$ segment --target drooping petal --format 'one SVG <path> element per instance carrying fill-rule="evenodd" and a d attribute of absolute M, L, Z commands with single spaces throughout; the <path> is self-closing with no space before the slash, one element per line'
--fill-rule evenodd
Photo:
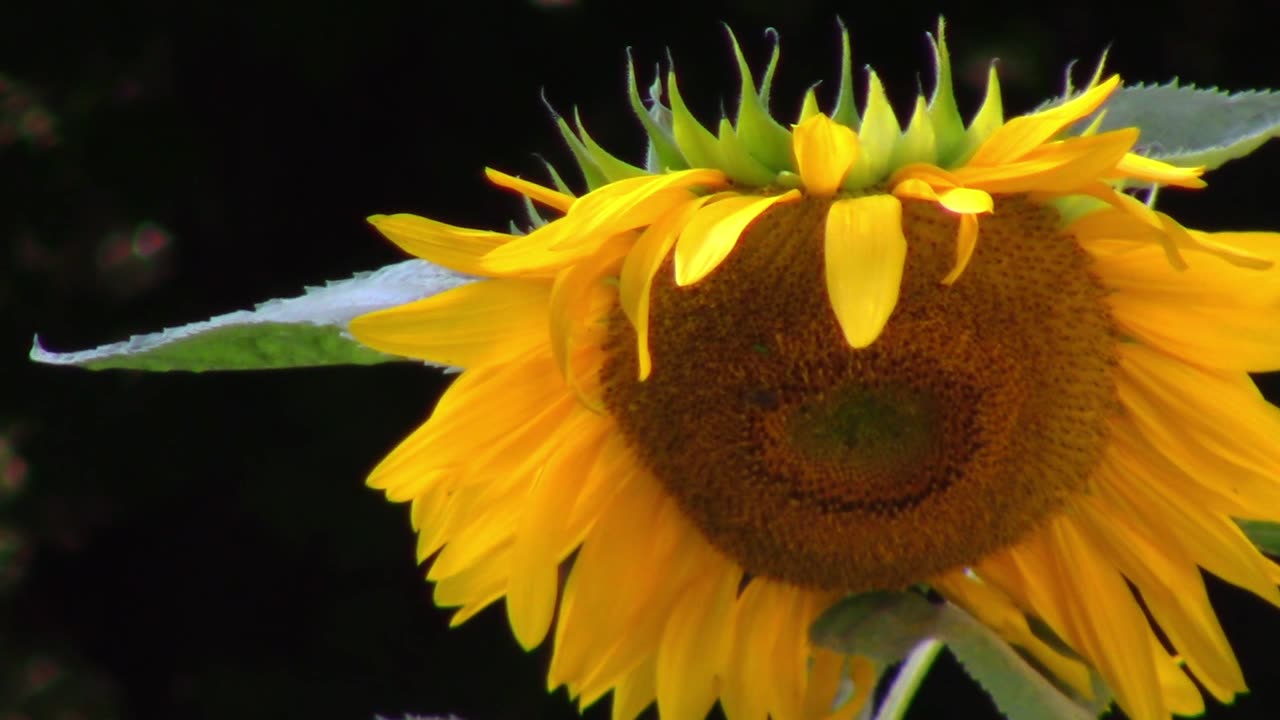
<path fill-rule="evenodd" d="M 954 266 L 940 282 L 945 285 L 950 285 L 956 282 L 967 267 L 971 259 L 977 243 L 978 235 L 978 220 L 973 214 L 962 214 L 960 218 L 956 244 L 956 261 Z"/>
<path fill-rule="evenodd" d="M 549 325 L 549 340 L 552 353 L 566 380 L 572 383 L 573 377 L 570 368 L 570 363 L 575 335 L 591 316 L 593 307 L 600 308 L 605 300 L 595 297 L 608 292 L 604 286 L 604 278 L 614 273 L 632 242 L 624 238 L 616 239 L 593 255 L 562 270 L 556 277 L 550 292 L 546 315 Z"/>
<path fill-rule="evenodd" d="M 649 308 L 653 278 L 671 251 L 680 233 L 699 209 L 715 195 L 692 200 L 682 207 L 672 211 L 644 230 L 623 262 L 619 280 L 619 304 L 634 328 L 637 339 L 638 373 L 640 380 L 646 380 L 653 368 L 649 348 Z"/>
<path fill-rule="evenodd" d="M 878 337 L 897 303 L 907 250 L 906 239 L 902 231 L 902 204 L 892 195 L 875 195 L 864 197 L 839 200 L 831 206 L 827 219 L 824 244 L 825 269 L 827 289 L 834 313 L 849 344 L 855 348 L 867 347 Z"/>
<path fill-rule="evenodd" d="M 677 284 L 683 286 L 695 284 L 713 271 L 732 251 L 747 226 L 760 215 L 774 205 L 799 199 L 800 193 L 794 189 L 780 195 L 763 197 L 751 196 L 730 197 L 708 205 L 698 210 L 681 231 L 675 247 L 675 271 Z"/>

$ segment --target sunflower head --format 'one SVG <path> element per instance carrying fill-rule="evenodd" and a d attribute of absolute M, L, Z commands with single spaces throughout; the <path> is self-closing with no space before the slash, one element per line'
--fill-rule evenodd
<path fill-rule="evenodd" d="M 942 28 L 933 44 L 936 84 L 901 124 L 872 72 L 861 112 L 855 109 L 849 41 L 844 37 L 838 96 L 825 112 L 811 90 L 793 124 L 777 122 L 767 109 L 777 47 L 757 85 L 735 41 L 742 96 L 735 116 L 708 129 L 688 112 L 673 71 L 642 101 L 632 69 L 629 101 L 650 141 L 646 162 L 635 166 L 604 151 L 579 124 L 556 118 L 589 188 L 575 197 L 553 171 L 553 188 L 490 170 L 489 179 L 529 200 L 531 227 L 521 234 L 464 229 L 408 215 L 374 216 L 373 224 L 407 251 L 478 280 L 411 305 L 363 316 L 350 329 L 373 348 L 464 368 L 429 420 L 374 471 L 370 483 L 412 507 L 439 604 L 460 607 L 458 622 L 504 596 L 515 635 L 532 648 L 556 625 L 550 684 L 565 684 L 585 705 L 613 689 L 616 715 L 630 716 L 653 700 L 672 718 L 702 715 L 718 698 L 731 717 L 802 717 L 855 712 L 870 690 L 866 663 L 815 648 L 804 629 L 842 594 L 929 584 L 997 629 L 1084 696 L 1093 692 L 1080 657 L 1100 670 L 1129 714 L 1147 719 L 1190 708 L 1187 677 L 1147 630 L 1107 637 L 1087 596 L 1055 593 L 1071 570 L 1097 576 L 1106 596 L 1133 619 L 1122 576 L 1154 596 L 1166 589 L 1096 547 L 1123 537 L 1158 547 L 1161 515 L 1098 531 L 1088 518 L 1121 516 L 1133 501 L 1114 498 L 1118 463 L 1160 454 L 1135 427 L 1134 369 L 1159 342 L 1125 303 L 1128 293 L 1182 287 L 1165 274 L 1197 265 L 1255 280 L 1270 261 L 1252 245 L 1189 231 L 1123 191 L 1134 185 L 1202 186 L 1200 169 L 1177 168 L 1132 154 L 1138 129 L 1071 133 L 1102 107 L 1121 82 L 1097 73 L 1082 91 L 1033 114 L 1005 120 L 994 68 L 980 109 L 966 125 L 956 106 Z M 1217 655 L 1196 662 L 1226 698 L 1239 688 Z M 1155 265 L 1159 281 L 1129 282 L 1135 256 Z M 1028 629 L 1050 626 L 1075 652 L 1062 652 Z M 852 701 L 833 704 L 842 676 L 859 685 Z M 1138 652 L 1146 670 L 1129 673 L 1120 652 Z M 1211 524 L 1228 517 L 1225 500 L 1204 511 Z M 1203 554 L 1169 560 L 1194 571 Z"/>

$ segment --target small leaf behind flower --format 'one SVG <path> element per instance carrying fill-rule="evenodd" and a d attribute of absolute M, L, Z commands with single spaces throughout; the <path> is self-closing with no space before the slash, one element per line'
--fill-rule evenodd
<path fill-rule="evenodd" d="M 1095 677 L 1096 701 L 1086 703 L 1066 693 L 1025 659 L 1016 649 L 990 628 L 951 603 L 933 603 L 916 592 L 873 592 L 846 598 L 819 617 L 810 630 L 813 643 L 844 653 L 868 657 L 879 671 L 903 658 L 923 641 L 933 639 L 943 642 L 963 667 L 990 696 L 1000 711 L 1011 720 L 1093 720 L 1110 702 L 1104 685 Z"/>
<path fill-rule="evenodd" d="M 1237 523 L 1248 538 L 1260 550 L 1269 555 L 1280 557 L 1280 523 L 1261 521 L 1236 519 Z"/>
<path fill-rule="evenodd" d="M 269 369 L 346 364 L 370 364 L 406 359 L 375 351 L 360 344 L 347 333 L 348 323 L 359 315 L 421 299 L 469 282 L 470 278 L 421 260 L 409 260 L 319 287 L 308 288 L 303 296 L 267 301 L 248 311 L 233 312 L 202 321 L 82 351 L 61 353 L 45 350 L 37 337 L 29 356 L 36 362 L 96 369 L 131 369 L 153 371 L 188 371 Z"/>
<path fill-rule="evenodd" d="M 1069 696 L 1032 666 L 1010 645 L 984 624 L 953 605 L 939 605 L 937 616 L 937 634 L 964 669 L 988 694 L 1001 712 L 1010 720 L 1094 720 L 1106 707 L 1108 702 L 1085 705 Z"/>
<path fill-rule="evenodd" d="M 938 609 L 919 593 L 905 592 L 875 591 L 847 597 L 821 615 L 812 626 L 810 633 L 814 643 L 848 654 L 865 656 L 881 668 L 900 661 L 921 641 L 935 635 Z"/>
<path fill-rule="evenodd" d="M 1233 93 L 1214 88 L 1199 88 L 1174 82 L 1168 84 L 1127 86 L 1117 90 L 1102 108 L 1103 115 L 1098 132 L 1137 126 L 1141 131 L 1135 151 L 1142 155 L 1180 166 L 1216 168 L 1229 161 L 1248 155 L 1268 140 L 1280 134 L 1280 93 L 1269 91 L 1252 91 Z M 1082 132 L 1094 119 L 1087 118 L 1075 127 Z"/>

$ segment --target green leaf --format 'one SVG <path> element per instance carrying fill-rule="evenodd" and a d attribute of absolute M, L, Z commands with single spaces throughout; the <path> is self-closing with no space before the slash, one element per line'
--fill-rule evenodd
<path fill-rule="evenodd" d="M 991 697 L 1002 713 L 1011 720 L 1092 720 L 1109 705 L 1110 697 L 1100 679 L 1094 675 L 1095 701 L 1087 702 L 1073 696 L 1044 675 L 996 632 L 951 603 L 932 603 L 917 592 L 873 592 L 846 598 L 819 617 L 810 630 L 813 643 L 844 653 L 868 657 L 879 671 L 903 658 L 929 640 L 942 641 L 971 676 Z M 881 714 L 895 715 L 901 708 L 881 707 Z"/>
<path fill-rule="evenodd" d="M 629 50 L 627 66 L 629 99 L 632 110 L 643 126 L 649 141 L 646 156 L 646 170 L 654 175 L 688 168 L 688 164 L 676 144 L 670 128 L 670 112 L 660 102 L 661 87 L 659 79 L 655 79 L 654 85 L 648 90 L 652 103 L 652 109 L 646 110 L 640 97 L 635 68 Z"/>
<path fill-rule="evenodd" d="M 875 591 L 847 597 L 821 615 L 812 626 L 810 633 L 813 643 L 845 653 L 865 656 L 880 668 L 901 661 L 912 648 L 922 641 L 934 635 L 938 612 L 936 607 L 918 593 L 905 592 Z"/>
<path fill-rule="evenodd" d="M 779 170 L 795 170 L 790 131 L 774 120 L 766 106 L 766 100 L 755 88 L 749 67 L 739 44 L 731 29 L 726 25 L 740 75 L 740 100 L 737 118 L 736 133 L 744 151 L 769 170 L 767 183 Z M 767 76 L 771 76 L 780 52 L 775 34 L 772 55 Z M 763 92 L 767 93 L 767 80 Z"/>
<path fill-rule="evenodd" d="M 1071 697 L 1038 671 L 1011 646 L 987 626 L 953 605 L 939 605 L 936 621 L 937 635 L 970 676 L 986 691 L 1003 715 L 1010 720 L 1094 720 L 1109 703 L 1100 682 L 1094 679 L 1100 702 L 1085 704 Z"/>
<path fill-rule="evenodd" d="M 363 365 L 406 359 L 375 351 L 356 342 L 347 332 L 348 323 L 359 315 L 417 300 L 468 282 L 469 278 L 421 260 L 411 260 L 310 289 L 300 297 L 267 301 L 251 311 L 239 311 L 79 352 L 50 352 L 43 347 L 37 336 L 29 357 L 36 362 L 94 369 L 129 369 L 153 371 L 189 371 L 270 369 L 345 364 Z"/>
<path fill-rule="evenodd" d="M 1182 86 L 1175 81 L 1164 85 L 1140 85 L 1120 88 L 1103 107 L 1104 115 L 1099 128 L 1099 132 L 1137 126 L 1141 132 L 1136 151 L 1144 156 L 1182 166 L 1203 166 L 1214 169 L 1231 160 L 1246 156 L 1268 140 L 1280 134 L 1280 93 L 1269 91 L 1253 91 L 1230 93 L 1219 89 Z M 1087 127 L 1092 118 L 1087 118 L 1076 126 L 1077 131 Z"/>
<path fill-rule="evenodd" d="M 1263 552 L 1270 555 L 1280 557 L 1280 523 L 1252 520 L 1245 520 L 1237 519 L 1236 521 L 1250 541 Z"/>

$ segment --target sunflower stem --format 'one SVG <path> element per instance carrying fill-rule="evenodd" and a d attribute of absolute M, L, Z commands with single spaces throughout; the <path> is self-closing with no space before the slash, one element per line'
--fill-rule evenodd
<path fill-rule="evenodd" d="M 874 720 L 900 720 L 905 714 L 914 696 L 944 645 L 940 640 L 930 638 L 919 643 L 909 654 L 896 676 L 884 701 L 876 715 Z"/>

